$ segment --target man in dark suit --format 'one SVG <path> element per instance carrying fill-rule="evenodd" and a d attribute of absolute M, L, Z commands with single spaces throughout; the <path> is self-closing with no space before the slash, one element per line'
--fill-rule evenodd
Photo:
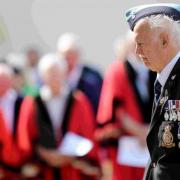
<path fill-rule="evenodd" d="M 136 7 L 131 9 L 126 12 L 126 17 L 132 31 L 134 32 L 136 44 L 136 52 L 143 61 L 146 66 L 157 73 L 157 77 L 154 86 L 155 95 L 150 127 L 148 136 L 147 137 L 147 143 L 151 159 L 144 178 L 147 180 L 179 180 L 180 176 L 179 172 L 180 166 L 180 21 L 180 4 L 155 4 L 153 5 L 148 5 Z"/>
<path fill-rule="evenodd" d="M 74 90 L 81 90 L 88 98 L 91 104 L 94 111 L 95 116 L 96 115 L 98 106 L 100 93 L 102 84 L 102 77 L 101 75 L 96 69 L 89 66 L 85 65 L 81 61 L 81 49 L 79 37 L 76 34 L 72 33 L 63 33 L 59 38 L 57 43 L 57 47 L 58 55 L 66 61 L 68 66 L 68 75 L 67 82 L 71 89 Z"/>
<path fill-rule="evenodd" d="M 17 137 L 17 128 L 19 121 L 21 113 L 22 105 L 23 101 L 23 97 L 18 94 L 13 88 L 13 77 L 14 75 L 13 70 L 9 65 L 2 63 L 0 63 L 0 114 L 0 127 L 1 125 L 0 132 L 0 179 L 12 179 L 16 180 L 21 178 L 21 159 L 19 150 L 16 139 Z"/>

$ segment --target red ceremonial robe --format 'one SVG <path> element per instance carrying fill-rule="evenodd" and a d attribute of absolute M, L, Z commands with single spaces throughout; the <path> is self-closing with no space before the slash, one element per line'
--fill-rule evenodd
<path fill-rule="evenodd" d="M 121 126 L 121 121 L 117 118 L 116 113 L 120 110 L 122 110 L 129 114 L 134 120 L 140 123 L 144 123 L 141 108 L 138 102 L 138 99 L 129 78 L 128 69 L 126 68 L 127 62 L 116 61 L 111 64 L 105 76 L 103 84 L 98 112 L 97 119 L 98 123 L 101 127 L 100 131 L 101 133 L 105 133 L 108 128 L 118 127 L 120 130 Z M 113 140 L 108 142 L 105 142 L 108 147 L 110 157 L 113 162 L 113 180 L 142 180 L 143 175 L 144 171 L 144 168 L 139 168 L 121 165 L 117 163 L 117 140 L 115 144 Z M 127 132 L 123 132 L 124 135 L 132 135 Z M 149 111 L 148 117 L 151 116 Z"/>
<path fill-rule="evenodd" d="M 51 120 L 48 113 L 44 101 L 39 97 L 34 98 L 30 97 L 26 97 L 23 106 L 22 119 L 21 117 L 20 122 L 18 128 L 18 139 L 19 145 L 23 155 L 26 160 L 25 163 L 33 163 L 39 166 L 41 170 L 41 178 L 44 178 L 46 180 L 56 179 L 67 180 L 83 180 L 94 179 L 92 176 L 90 177 L 82 173 L 80 170 L 76 169 L 69 164 L 69 165 L 56 169 L 48 165 L 44 162 L 37 158 L 33 158 L 38 155 L 35 152 L 35 147 L 39 144 L 44 147 L 49 148 L 56 149 L 59 145 L 56 141 L 55 137 L 52 137 L 54 132 L 53 131 Z M 95 123 L 93 113 L 89 102 L 85 95 L 82 92 L 78 91 L 70 94 L 67 101 L 65 113 L 62 123 L 60 132 L 62 136 L 67 132 L 73 132 L 94 141 L 93 135 L 95 126 L 94 123 Z M 96 145 L 83 159 L 88 159 L 96 162 L 97 156 L 96 149 Z"/>
<path fill-rule="evenodd" d="M 20 154 L 19 147 L 18 149 L 16 138 L 16 128 L 18 123 L 19 117 L 19 112 L 21 107 L 22 99 L 23 101 L 22 97 L 17 97 L 16 101 L 15 102 L 13 128 L 13 132 L 10 132 L 5 122 L 5 118 L 2 110 L 0 113 L 0 157 L 1 175 L 1 179 L 11 179 L 15 180 L 20 178 L 21 157 Z"/>

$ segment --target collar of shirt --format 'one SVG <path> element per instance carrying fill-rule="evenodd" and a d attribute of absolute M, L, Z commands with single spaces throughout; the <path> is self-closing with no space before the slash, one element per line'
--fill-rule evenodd
<path fill-rule="evenodd" d="M 76 66 L 69 75 L 67 79 L 68 84 L 71 89 L 76 88 L 76 87 L 78 83 L 82 72 L 83 66 L 79 64 L 79 65 Z"/>
<path fill-rule="evenodd" d="M 157 79 L 160 83 L 162 85 L 161 92 L 163 88 L 172 70 L 176 63 L 180 57 L 180 52 L 178 52 L 175 57 L 171 60 L 161 72 L 162 73 L 158 73 L 157 75 Z"/>
<path fill-rule="evenodd" d="M 68 85 L 63 85 L 63 87 L 61 89 L 60 95 L 56 97 L 53 97 L 52 94 L 51 90 L 47 85 L 43 85 L 40 89 L 40 95 L 43 101 L 47 102 L 53 99 L 55 99 L 67 97 L 70 92 L 70 87 L 69 89 Z"/>
<path fill-rule="evenodd" d="M 3 95 L 0 99 L 1 104 L 3 104 L 3 103 L 11 101 L 11 102 L 16 100 L 17 96 L 17 94 L 15 90 L 11 89 L 7 91 L 4 95 L 4 97 Z"/>
<path fill-rule="evenodd" d="M 44 102 L 47 109 L 49 115 L 51 119 L 51 123 L 52 123 L 55 135 L 56 137 L 56 130 L 58 130 L 61 126 L 64 114 L 67 101 L 68 96 L 70 92 L 68 88 L 69 87 L 66 87 L 62 88 L 61 92 L 59 96 L 53 97 L 51 91 L 49 87 L 44 85 L 40 90 L 40 95 Z"/>
<path fill-rule="evenodd" d="M 3 97 L 2 96 L 0 102 L 0 106 L 3 112 L 5 119 L 6 126 L 10 132 L 13 132 L 13 126 L 14 122 L 13 124 L 14 116 L 14 108 L 15 102 L 17 98 L 17 92 L 16 94 L 15 90 L 11 89 L 10 90 L 9 89 Z"/>

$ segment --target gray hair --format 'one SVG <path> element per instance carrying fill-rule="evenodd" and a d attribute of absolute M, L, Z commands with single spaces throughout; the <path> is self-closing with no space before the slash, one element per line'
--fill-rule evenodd
<path fill-rule="evenodd" d="M 57 50 L 62 53 L 65 53 L 70 50 L 76 50 L 80 49 L 80 45 L 79 36 L 73 33 L 70 33 L 68 32 L 63 34 L 58 38 L 57 45 Z"/>
<path fill-rule="evenodd" d="M 55 67 L 59 67 L 62 72 L 65 73 L 67 70 L 67 65 L 65 61 L 66 60 L 61 59 L 57 59 L 59 58 L 54 54 L 49 54 L 51 53 L 47 54 L 40 59 L 38 66 L 38 70 L 41 77 L 43 78 L 45 74 L 50 68 Z"/>
<path fill-rule="evenodd" d="M 165 15 L 159 14 L 157 15 L 152 15 L 148 17 L 143 18 L 149 23 L 149 24 L 151 28 L 151 29 L 155 29 L 158 28 L 163 31 L 165 30 L 166 31 L 170 34 L 170 38 L 171 37 L 173 42 L 178 46 L 180 46 L 180 21 L 175 21 L 171 18 Z"/>

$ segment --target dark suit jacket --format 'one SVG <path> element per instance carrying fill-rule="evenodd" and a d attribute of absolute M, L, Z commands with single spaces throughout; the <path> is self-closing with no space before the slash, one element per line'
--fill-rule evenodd
<path fill-rule="evenodd" d="M 170 112 L 174 112 L 173 111 L 169 111 L 171 108 L 168 109 L 168 106 L 171 100 L 180 100 L 180 58 L 175 65 L 169 76 L 163 89 L 163 91 L 157 104 L 157 105 L 154 104 L 153 108 L 151 121 L 149 133 L 147 137 L 147 143 L 150 155 L 151 160 L 145 174 L 144 180 L 179 180 L 180 178 L 180 139 L 178 139 L 178 129 L 180 126 L 180 122 L 177 118 L 172 120 L 169 118 L 165 120 L 165 112 L 167 112 L 170 116 Z M 177 108 L 175 108 L 174 113 L 178 114 Z M 178 107 L 180 105 L 175 106 Z"/>
<path fill-rule="evenodd" d="M 97 111 L 99 100 L 102 84 L 102 77 L 100 73 L 96 70 L 90 67 L 84 66 L 83 67 L 82 71 L 77 87 L 77 89 L 81 90 L 88 98 L 89 99 L 95 114 L 97 113 Z"/>

